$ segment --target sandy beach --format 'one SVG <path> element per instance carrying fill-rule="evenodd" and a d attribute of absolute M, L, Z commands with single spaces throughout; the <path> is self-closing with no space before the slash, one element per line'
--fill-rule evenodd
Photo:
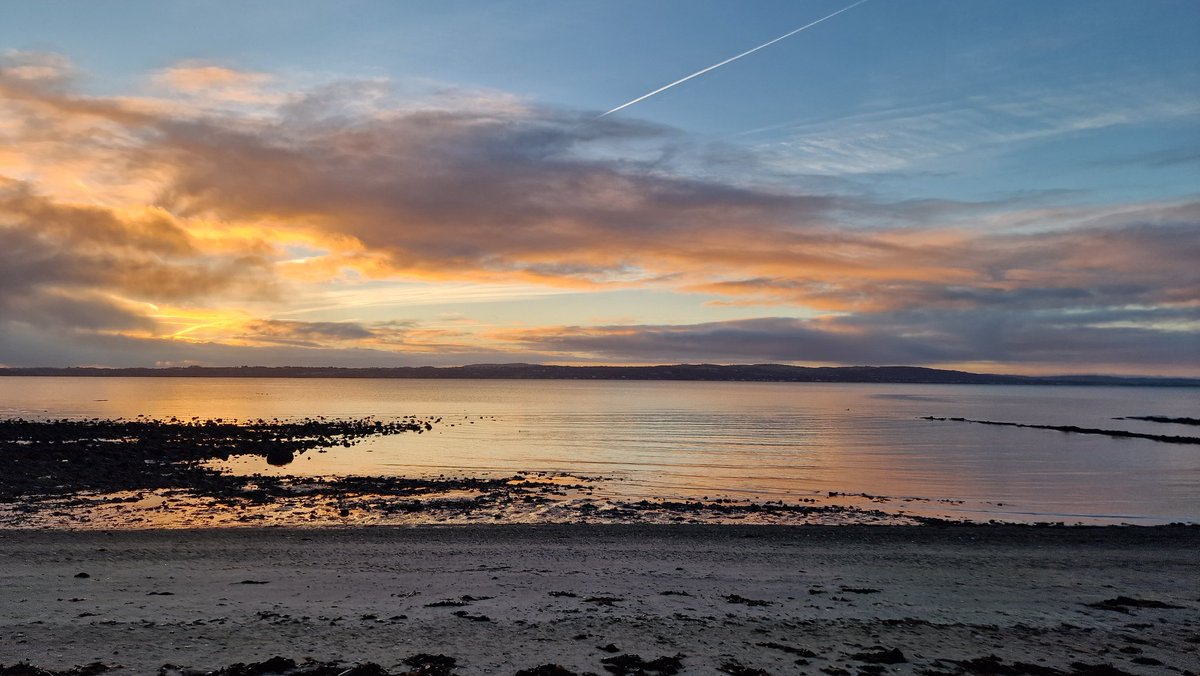
<path fill-rule="evenodd" d="M 127 0 L 120 2 L 0 0 L 0 676 L 1200 676 L 1200 0 L 792 0 L 407 0 Z"/>
<path fill-rule="evenodd" d="M 1081 528 L 1004 526 L 822 527 L 502 525 L 449 527 L 324 529 L 223 529 L 172 531 L 2 531 L 0 539 L 0 665 L 25 661 L 54 671 L 98 661 L 124 674 L 156 674 L 165 663 L 187 670 L 213 670 L 280 657 L 351 665 L 370 661 L 395 674 L 411 670 L 402 660 L 421 653 L 454 657 L 454 674 L 509 674 L 553 663 L 572 673 L 669 673 L 673 657 L 685 674 L 1193 673 L 1200 660 L 1200 528 Z"/>

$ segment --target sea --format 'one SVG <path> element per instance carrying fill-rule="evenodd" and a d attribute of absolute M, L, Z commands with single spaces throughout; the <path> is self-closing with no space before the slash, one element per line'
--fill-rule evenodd
<path fill-rule="evenodd" d="M 1107 524 L 1200 523 L 1200 446 L 1036 429 L 926 420 L 923 416 L 1123 430 L 1161 435 L 1198 436 L 1197 427 L 1132 420 L 1130 416 L 1199 417 L 1200 390 L 1185 388 L 1053 386 L 521 380 L 0 377 L 0 417 L 35 419 L 72 418 L 154 418 L 293 419 L 309 417 L 393 419 L 411 415 L 440 420 L 429 432 L 385 437 L 323 453 L 307 452 L 285 467 L 270 466 L 259 456 L 240 456 L 216 464 L 222 471 L 307 476 L 491 477 L 533 473 L 586 478 L 595 484 L 588 499 L 717 500 L 789 503 L 843 495 L 886 509 L 967 520 Z"/>

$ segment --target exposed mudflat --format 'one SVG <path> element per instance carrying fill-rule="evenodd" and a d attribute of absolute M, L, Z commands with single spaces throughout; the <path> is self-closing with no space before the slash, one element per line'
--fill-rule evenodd
<path fill-rule="evenodd" d="M 217 472 L 206 467 L 206 462 L 238 455 L 259 455 L 274 465 L 286 465 L 302 453 L 355 444 L 366 438 L 404 433 L 419 433 L 432 429 L 434 422 L 409 418 L 384 422 L 373 418 L 233 421 L 222 419 L 147 419 L 24 420 L 0 418 L 0 501 L 30 501 L 88 491 L 104 492 L 177 488 L 215 497 L 225 497 L 246 487 L 247 479 Z"/>

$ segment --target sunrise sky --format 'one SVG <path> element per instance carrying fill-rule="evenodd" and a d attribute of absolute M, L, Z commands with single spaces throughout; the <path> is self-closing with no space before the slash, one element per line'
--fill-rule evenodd
<path fill-rule="evenodd" d="M 849 0 L 761 2 L 523 0 L 512 2 L 22 2 L 0 1 L 0 366 L 299 365 L 386 366 L 491 362 L 905 364 L 1012 373 L 1200 374 L 1200 3 L 1192 1 L 870 0 L 797 34 L 604 117 L 610 109 L 849 6 Z"/>

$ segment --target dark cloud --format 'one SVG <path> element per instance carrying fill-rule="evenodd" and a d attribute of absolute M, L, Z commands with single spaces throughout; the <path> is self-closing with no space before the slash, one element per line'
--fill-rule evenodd
<path fill-rule="evenodd" d="M 400 322 L 395 321 L 375 323 L 369 326 L 356 322 L 317 322 L 269 319 L 249 321 L 243 328 L 237 339 L 251 343 L 288 345 L 310 348 L 343 348 L 350 345 L 377 350 L 381 344 L 394 348 L 404 348 L 428 351 L 427 347 L 412 339 L 412 335 L 419 326 L 416 321 Z M 460 351 L 461 346 L 454 346 L 447 351 Z"/>
<path fill-rule="evenodd" d="M 629 122 L 592 121 L 583 116 L 546 109 L 513 112 L 415 111 L 335 126 L 292 124 L 287 120 L 270 129 L 215 129 L 209 121 L 167 125 L 168 141 L 183 152 L 165 201 L 180 213 L 211 214 L 230 219 L 259 218 L 296 219 L 336 234 L 351 235 L 372 249 L 388 253 L 396 270 L 443 270 L 456 265 L 464 272 L 526 271 L 538 276 L 591 278 L 622 271 L 691 238 L 724 247 L 733 233 L 764 233 L 781 226 L 793 227 L 817 216 L 835 201 L 828 197 L 777 193 L 661 173 L 655 163 L 602 159 L 592 146 L 655 139 L 669 135 L 661 129 Z"/>
<path fill-rule="evenodd" d="M 1083 310 L 1048 308 L 1033 310 L 985 307 L 957 310 L 918 310 L 849 316 L 837 319 L 837 323 L 850 329 L 874 335 L 905 335 L 952 350 L 958 361 L 1005 364 L 1074 365 L 1077 369 L 1088 370 L 1089 365 L 1132 365 L 1150 367 L 1161 373 L 1190 372 L 1200 360 L 1200 343 L 1194 328 L 1200 321 L 1200 306 L 1155 307 L 1136 307 Z"/>
<path fill-rule="evenodd" d="M 246 326 L 247 337 L 262 340 L 295 341 L 305 341 L 309 342 L 326 340 L 339 341 L 351 341 L 367 339 L 375 336 L 374 332 L 360 324 L 351 322 L 342 323 L 336 322 L 310 322 L 279 320 L 254 320 Z"/>
<path fill-rule="evenodd" d="M 147 310 L 134 311 L 134 301 L 121 302 L 118 298 L 136 299 L 143 304 L 153 302 L 191 302 L 227 294 L 270 295 L 274 286 L 261 258 L 246 255 L 214 256 L 195 249 L 188 234 L 165 216 L 123 217 L 108 208 L 60 204 L 33 193 L 25 183 L 0 180 L 0 317 L 32 324 L 92 330 L 150 329 L 153 323 L 143 317 Z"/>
<path fill-rule="evenodd" d="M 119 334 L 56 330 L 0 320 L 0 366 L 20 367 L 79 365 L 83 366 L 134 367 L 191 365 L 329 366 L 342 367 L 453 365 L 468 363 L 493 363 L 511 361 L 511 353 L 487 348 L 461 349 L 457 351 L 421 351 L 409 352 L 367 347 L 340 347 L 323 344 L 316 346 L 277 344 L 255 345 L 239 345 L 217 342 L 187 342 L 169 339 L 133 337 Z M 524 356 L 533 361 L 548 361 L 560 355 L 532 352 Z"/>
<path fill-rule="evenodd" d="M 873 333 L 839 330 L 834 326 L 794 318 L 769 317 L 765 318 L 684 325 L 659 325 L 583 327 L 564 327 L 515 332 L 507 337 L 535 350 L 564 353 L 597 354 L 615 361 L 654 362 L 692 361 L 721 362 L 828 362 L 866 364 L 912 364 L 951 361 L 959 358 L 954 350 L 924 341 Z"/>
<path fill-rule="evenodd" d="M 1002 315 L 979 311 L 972 313 L 892 315 L 817 321 L 778 317 L 684 325 L 634 325 L 548 328 L 510 333 L 506 337 L 532 350 L 570 355 L 595 354 L 616 362 L 795 362 L 882 365 L 928 365 L 974 363 L 1045 365 L 1087 369 L 1096 365 L 1145 367 L 1153 371 L 1168 373 L 1200 359 L 1200 343 L 1193 332 L 1103 325 L 1138 317 L 1138 313 L 1087 316 L 1059 315 L 1050 316 Z M 1200 319 L 1195 312 L 1165 312 L 1155 318 L 1162 321 Z"/>
<path fill-rule="evenodd" d="M 129 307 L 97 293 L 82 292 L 78 295 L 69 295 L 53 290 L 39 290 L 16 294 L 0 292 L 0 315 L 9 320 L 31 325 L 69 331 L 111 331 L 152 330 L 155 323 Z"/>

